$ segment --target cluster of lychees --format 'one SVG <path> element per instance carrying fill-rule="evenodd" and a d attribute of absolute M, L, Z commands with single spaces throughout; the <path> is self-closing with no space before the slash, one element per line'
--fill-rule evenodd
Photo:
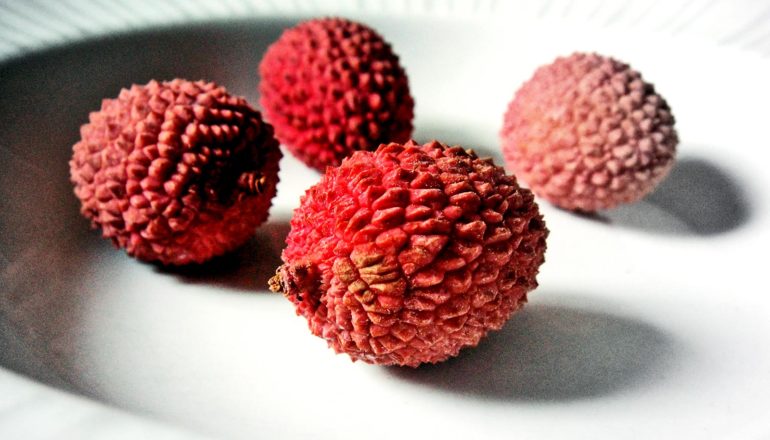
<path fill-rule="evenodd" d="M 371 28 L 345 19 L 310 19 L 288 30 L 268 50 L 259 66 L 261 103 L 269 124 L 245 100 L 212 83 L 179 79 L 123 89 L 117 99 L 106 99 L 83 128 L 69 167 L 82 213 L 119 247 L 138 259 L 172 265 L 199 263 L 243 245 L 266 218 L 276 191 L 281 154 L 278 141 L 309 166 L 324 171 L 319 183 L 307 190 L 293 216 L 281 267 L 269 284 L 272 290 L 282 292 L 308 321 L 311 331 L 337 351 L 366 362 L 415 366 L 427 362 L 440 362 L 477 343 L 491 330 L 500 328 L 526 300 L 543 260 L 548 232 L 532 193 L 490 160 L 477 157 L 472 151 L 434 141 L 421 145 L 411 141 L 413 105 L 406 74 L 389 44 Z M 591 211 L 641 199 L 664 177 L 672 165 L 677 139 L 671 114 L 664 100 L 627 65 L 595 54 L 574 54 L 541 68 L 520 88 L 505 114 L 501 138 L 505 162 L 538 195 L 565 209 Z"/>

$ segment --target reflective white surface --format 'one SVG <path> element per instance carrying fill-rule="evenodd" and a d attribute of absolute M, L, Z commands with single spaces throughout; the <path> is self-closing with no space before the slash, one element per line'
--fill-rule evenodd
<path fill-rule="evenodd" d="M 431 3 L 435 15 L 407 4 L 386 14 L 366 2 L 344 8 L 382 32 L 402 57 L 416 102 L 416 139 L 459 143 L 501 161 L 496 137 L 506 103 L 538 65 L 575 50 L 594 50 L 629 61 L 667 98 L 676 117 L 681 140 L 677 165 L 660 189 L 642 202 L 587 219 L 541 204 L 551 233 L 546 261 L 530 304 L 502 330 L 452 361 L 415 370 L 354 364 L 311 335 L 285 299 L 264 289 L 277 264 L 291 213 L 304 189 L 319 177 L 289 156 L 283 159 L 278 196 L 269 221 L 241 251 L 201 267 L 171 270 L 135 262 L 98 237 L 78 214 L 66 171 L 71 147 L 88 112 L 129 84 L 176 77 L 213 79 L 256 103 L 256 66 L 262 51 L 298 18 L 254 17 L 233 22 L 199 23 L 162 30 L 151 29 L 57 47 L 0 63 L 0 281 L 0 365 L 41 381 L 41 385 L 0 369 L 0 438 L 189 438 L 189 432 L 227 438 L 511 438 L 756 438 L 770 435 L 770 307 L 765 280 L 770 201 L 766 126 L 770 61 L 761 50 L 738 43 L 763 35 L 768 26 L 747 26 L 748 37 L 716 44 L 724 35 L 701 30 L 705 19 L 730 7 L 718 1 L 698 14 L 692 5 L 679 15 L 697 17 L 677 33 L 678 17 L 669 24 L 622 26 L 636 9 L 625 9 L 615 25 L 607 8 L 590 15 L 593 3 L 551 3 L 541 18 L 532 5 L 512 19 L 509 3 L 461 2 L 441 14 L 443 2 Z M 302 12 L 334 7 L 309 1 Z M 573 18 L 581 10 L 592 17 L 584 22 Z M 92 399 L 53 390 L 42 382 Z"/>

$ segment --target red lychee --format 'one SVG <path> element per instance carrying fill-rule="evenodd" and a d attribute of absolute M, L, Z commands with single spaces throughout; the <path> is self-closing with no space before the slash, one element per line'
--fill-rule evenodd
<path fill-rule="evenodd" d="M 489 159 L 480 159 L 471 151 L 432 142 L 421 146 L 411 141 L 403 145 L 396 143 L 382 145 L 374 152 L 356 152 L 338 167 L 329 167 L 319 183 L 307 190 L 294 214 L 281 267 L 270 283 L 272 291 L 280 291 L 295 304 L 297 313 L 307 319 L 312 333 L 325 339 L 333 349 L 369 363 L 416 366 L 422 363 L 437 363 L 457 354 L 462 347 L 475 346 L 490 330 L 499 329 L 526 300 L 527 292 L 537 286 L 536 275 L 544 259 L 547 231 L 531 192 L 518 186 L 517 181 Z"/>
<path fill-rule="evenodd" d="M 257 226 L 266 219 L 276 188 L 280 151 L 272 129 L 244 99 L 230 95 L 215 83 L 176 80 L 161 83 L 154 81 L 122 90 L 116 99 L 104 99 L 101 110 L 90 114 L 90 122 L 81 127 L 81 140 L 74 145 L 70 171 L 75 193 L 80 200 L 82 214 L 92 221 L 92 227 L 101 227 L 103 235 L 138 259 L 172 265 L 199 263 L 233 249 L 248 240 Z"/>
<path fill-rule="evenodd" d="M 414 102 L 410 94 L 407 77 L 391 47 L 378 33 L 363 24 L 339 18 L 310 19 L 287 30 L 267 51 L 259 67 L 261 103 L 268 121 L 274 125 L 277 137 L 292 153 L 309 166 L 322 171 L 328 165 L 339 165 L 341 160 L 357 150 L 374 150 L 381 142 L 405 142 L 411 135 Z"/>
<path fill-rule="evenodd" d="M 500 137 L 507 166 L 538 195 L 563 208 L 590 212 L 636 201 L 649 194 L 667 174 L 673 164 L 678 137 L 674 127 L 674 119 L 665 100 L 630 66 L 614 59 L 594 54 L 577 53 L 570 56 L 557 58 L 553 63 L 542 67 L 518 90 L 505 115 Z"/>

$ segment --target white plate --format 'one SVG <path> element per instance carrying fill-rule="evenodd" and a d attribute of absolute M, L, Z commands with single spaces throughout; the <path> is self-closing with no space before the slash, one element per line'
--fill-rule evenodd
<path fill-rule="evenodd" d="M 770 303 L 766 278 L 770 184 L 767 126 L 770 69 L 767 9 L 756 2 L 667 3 L 667 12 L 644 3 L 548 2 L 535 6 L 503 2 L 262 3 L 152 2 L 121 3 L 17 3 L 0 4 L 0 121 L 0 366 L 0 438 L 120 437 L 187 438 L 195 434 L 232 438 L 643 438 L 751 439 L 770 436 Z M 304 189 L 319 177 L 289 156 L 282 161 L 281 182 L 271 217 L 247 247 L 200 270 L 162 270 L 130 259 L 88 229 L 69 185 L 67 161 L 81 125 L 100 101 L 132 83 L 177 77 L 213 79 L 256 103 L 256 66 L 264 49 L 301 16 L 340 13 L 370 23 L 391 41 L 407 70 L 417 105 L 415 138 L 461 144 L 501 160 L 496 137 L 506 103 L 539 64 L 576 50 L 593 50 L 629 61 L 652 81 L 673 107 L 681 139 L 678 162 L 669 179 L 645 201 L 589 219 L 541 205 L 551 232 L 545 265 L 530 304 L 502 330 L 454 360 L 413 370 L 365 365 L 331 353 L 283 298 L 263 289 L 278 262 L 291 213 Z M 205 21 L 243 15 L 238 21 Z"/>

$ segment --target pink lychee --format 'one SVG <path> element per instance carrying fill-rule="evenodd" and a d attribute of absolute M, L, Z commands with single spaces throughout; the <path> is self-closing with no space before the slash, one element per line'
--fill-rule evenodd
<path fill-rule="evenodd" d="M 667 174 L 673 165 L 678 138 L 674 126 L 674 119 L 666 101 L 630 66 L 614 59 L 594 54 L 577 53 L 570 56 L 557 58 L 553 63 L 539 68 L 531 79 L 520 88 L 507 109 L 501 134 L 502 148 L 507 166 L 538 195 L 563 208 L 590 212 L 636 201 L 649 194 Z"/>

